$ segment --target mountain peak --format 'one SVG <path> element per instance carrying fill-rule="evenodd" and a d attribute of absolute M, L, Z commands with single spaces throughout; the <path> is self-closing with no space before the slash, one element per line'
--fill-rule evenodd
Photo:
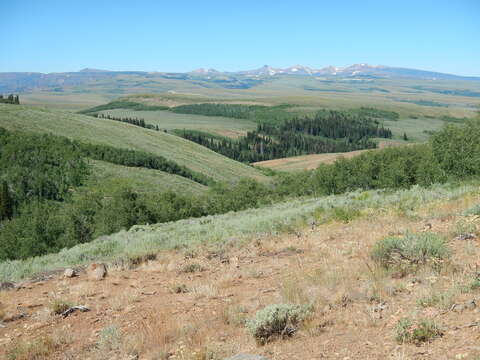
<path fill-rule="evenodd" d="M 91 72 L 89 73 L 96 72 L 110 72 L 110 70 L 97 69 L 91 68 L 85 68 L 79 71 L 80 72 Z"/>

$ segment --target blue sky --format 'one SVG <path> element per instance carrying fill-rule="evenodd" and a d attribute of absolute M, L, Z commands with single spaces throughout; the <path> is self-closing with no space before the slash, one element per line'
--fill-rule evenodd
<path fill-rule="evenodd" d="M 259 67 L 266 64 L 276 67 L 285 67 L 299 63 L 316 68 L 328 65 L 345 66 L 354 63 L 367 63 L 416 68 L 458 74 L 480 76 L 480 0 L 459 0 L 307 1 L 233 0 L 211 1 L 149 1 L 97 0 L 59 1 L 12 0 L 1 2 L 0 31 L 2 35 L 0 46 L 0 71 L 32 71 L 49 72 L 76 71 L 86 67 L 114 70 L 188 71 L 201 67 L 211 67 L 225 71 L 243 70 Z"/>

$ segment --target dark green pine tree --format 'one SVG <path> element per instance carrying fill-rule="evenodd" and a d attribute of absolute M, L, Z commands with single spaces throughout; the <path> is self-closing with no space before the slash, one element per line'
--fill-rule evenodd
<path fill-rule="evenodd" d="M 1 185 L 0 192 L 0 221 L 11 218 L 13 214 L 13 202 L 8 189 L 8 185 L 6 181 L 3 181 Z"/>
<path fill-rule="evenodd" d="M 19 100 L 19 96 L 17 94 L 14 99 L 14 103 L 16 104 L 20 104 Z"/>
<path fill-rule="evenodd" d="M 406 133 L 404 131 L 403 140 L 408 141 L 408 138 Z"/>

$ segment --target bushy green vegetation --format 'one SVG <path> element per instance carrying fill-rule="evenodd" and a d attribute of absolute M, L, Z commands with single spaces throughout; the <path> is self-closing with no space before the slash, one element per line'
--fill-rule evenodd
<path fill-rule="evenodd" d="M 312 312 L 310 307 L 290 304 L 274 304 L 268 306 L 263 309 L 258 311 L 253 319 L 247 320 L 246 325 L 251 334 L 259 343 L 264 344 L 268 342 L 275 337 L 287 337 L 293 335 L 296 331 L 299 324 L 310 316 Z"/>
<path fill-rule="evenodd" d="M 442 131 L 438 132 L 433 136 L 431 144 L 436 160 L 441 168 L 447 173 L 461 178 L 480 174 L 480 142 L 478 141 L 480 134 L 480 120 L 471 120 L 464 126 L 456 126 L 452 124 L 447 125 Z"/>
<path fill-rule="evenodd" d="M 150 111 L 165 110 L 169 108 L 165 106 L 156 106 L 144 104 L 127 100 L 119 99 L 121 100 L 116 100 L 105 104 L 79 111 L 79 113 L 84 114 L 93 114 L 97 113 L 101 111 L 112 109 L 128 109 L 140 111 Z"/>
<path fill-rule="evenodd" d="M 392 138 L 391 130 L 386 129 L 375 120 L 366 117 L 355 115 L 349 112 L 333 111 L 318 111 L 314 117 L 293 118 L 274 125 L 267 123 L 259 123 L 256 131 L 247 133 L 244 137 L 234 140 L 212 136 L 196 131 L 187 131 L 179 132 L 181 136 L 211 149 L 233 159 L 244 162 L 254 162 L 299 155 L 322 153 L 344 152 L 369 148 L 375 148 L 376 144 L 368 139 L 373 137 L 386 138 Z"/>
<path fill-rule="evenodd" d="M 438 324 L 434 320 L 428 319 L 415 322 L 408 318 L 405 318 L 398 321 L 396 328 L 396 338 L 397 342 L 402 343 L 412 343 L 418 345 L 425 342 L 428 342 L 438 337 L 442 336 L 444 332 Z"/>
<path fill-rule="evenodd" d="M 88 175 L 87 166 L 81 155 L 80 144 L 61 138 L 49 135 L 30 135 L 14 132 L 10 132 L 0 127 L 0 166 L 2 170 L 1 179 L 7 186 L 7 192 L 13 199 L 13 206 L 16 207 L 23 203 L 39 198 L 47 200 L 64 200 L 69 194 L 70 188 L 81 185 Z"/>
<path fill-rule="evenodd" d="M 408 233 L 403 236 L 393 236 L 383 239 L 376 243 L 372 251 L 371 256 L 374 261 L 387 268 L 404 268 L 419 265 L 424 265 L 430 262 L 434 262 L 445 259 L 449 256 L 449 251 L 446 245 L 445 239 L 437 234 L 426 232 L 424 233 Z"/>
<path fill-rule="evenodd" d="M 427 186 L 434 183 L 468 178 L 480 175 L 480 145 L 475 140 L 480 134 L 480 121 L 472 120 L 461 126 L 449 125 L 443 130 L 436 133 L 432 138 L 431 142 L 425 144 L 383 149 L 378 151 L 367 152 L 350 159 L 339 159 L 333 164 L 322 164 L 312 172 L 296 173 L 292 175 L 284 175 L 278 186 L 278 191 L 285 187 L 285 192 L 295 191 L 299 195 L 320 195 L 350 191 L 360 188 L 365 189 L 388 188 L 406 188 L 416 184 L 423 186 Z"/>

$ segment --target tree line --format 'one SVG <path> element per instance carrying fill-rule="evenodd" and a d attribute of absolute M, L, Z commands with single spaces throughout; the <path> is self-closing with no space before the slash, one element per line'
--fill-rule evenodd
<path fill-rule="evenodd" d="M 118 121 L 131 124 L 137 126 L 153 130 L 160 131 L 158 125 L 147 124 L 143 118 L 121 117 L 116 117 L 109 114 L 98 113 L 100 114 L 98 114 L 93 115 L 97 118 L 107 119 L 112 120 Z"/>
<path fill-rule="evenodd" d="M 212 150 L 235 160 L 248 163 L 300 155 L 322 153 L 345 152 L 363 149 L 376 148 L 376 143 L 370 140 L 372 137 L 391 138 L 392 134 L 391 130 L 385 128 L 376 120 L 354 114 L 350 112 L 334 111 L 319 111 L 312 117 L 295 118 L 275 124 L 271 123 L 259 123 L 256 130 L 238 139 L 221 138 L 204 132 L 188 130 L 177 131 L 178 135 L 204 146 Z"/>
<path fill-rule="evenodd" d="M 5 97 L 1 94 L 0 95 L 0 103 L 17 104 L 17 105 L 20 104 L 19 97 L 20 96 L 11 94 Z"/>

